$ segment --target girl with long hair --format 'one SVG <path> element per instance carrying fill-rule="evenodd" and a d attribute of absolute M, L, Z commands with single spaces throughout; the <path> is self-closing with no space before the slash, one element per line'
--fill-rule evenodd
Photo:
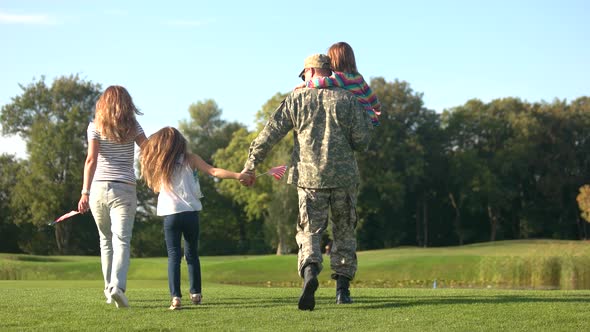
<path fill-rule="evenodd" d="M 190 301 L 195 304 L 200 304 L 202 299 L 200 262 L 198 252 L 199 228 L 199 213 L 202 209 L 202 204 L 200 200 L 203 196 L 198 182 L 197 171 L 222 179 L 235 179 L 244 184 L 250 184 L 252 180 L 251 175 L 244 173 L 237 173 L 214 167 L 205 162 L 201 157 L 187 150 L 187 141 L 177 129 L 170 127 L 165 127 L 151 135 L 141 150 L 140 155 L 141 175 L 145 180 L 148 186 L 158 194 L 157 211 L 157 216 L 164 216 L 163 226 L 168 256 L 168 270 L 169 288 L 172 299 L 170 310 L 182 309 L 181 302 L 182 293 L 180 287 L 181 237 L 185 239 L 184 252 L 188 268 Z"/>

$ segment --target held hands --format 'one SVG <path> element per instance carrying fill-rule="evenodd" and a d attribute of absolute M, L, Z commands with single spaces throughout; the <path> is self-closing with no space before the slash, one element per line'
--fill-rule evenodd
<path fill-rule="evenodd" d="M 243 169 L 239 176 L 239 182 L 243 185 L 248 187 L 253 186 L 256 180 L 255 170 L 251 170 Z"/>

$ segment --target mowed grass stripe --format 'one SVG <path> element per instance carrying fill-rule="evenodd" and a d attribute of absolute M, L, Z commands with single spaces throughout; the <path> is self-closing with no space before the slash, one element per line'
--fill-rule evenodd
<path fill-rule="evenodd" d="M 472 289 L 433 289 L 353 288 L 354 305 L 334 305 L 334 289 L 322 287 L 318 290 L 316 310 L 303 312 L 296 309 L 300 288 L 287 287 L 275 288 L 206 284 L 203 289 L 204 299 L 203 305 L 197 306 L 185 303 L 185 309 L 176 312 L 168 311 L 169 299 L 165 281 L 130 281 L 128 292 L 131 308 L 127 310 L 117 310 L 114 305 L 105 305 L 100 282 L 94 281 L 0 281 L 2 300 L 0 304 L 0 330 L 118 331 L 125 330 L 196 330 L 219 331 L 474 331 L 577 331 L 587 329 L 587 313 L 589 308 L 590 291 L 527 291 Z"/>

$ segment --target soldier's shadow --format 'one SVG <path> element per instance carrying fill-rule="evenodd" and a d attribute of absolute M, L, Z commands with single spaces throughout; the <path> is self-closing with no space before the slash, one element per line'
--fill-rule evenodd
<path fill-rule="evenodd" d="M 560 296 L 550 297 L 552 296 L 536 296 L 512 294 L 510 295 L 480 296 L 453 295 L 434 297 L 430 297 L 422 299 L 416 299 L 416 297 L 399 296 L 387 297 L 354 297 L 353 300 L 358 306 L 351 306 L 352 308 L 363 309 L 372 309 L 395 308 L 412 307 L 428 305 L 446 305 L 469 304 L 500 304 L 523 303 L 575 303 L 586 304 L 590 299 L 590 295 L 578 295 L 565 298 Z"/>

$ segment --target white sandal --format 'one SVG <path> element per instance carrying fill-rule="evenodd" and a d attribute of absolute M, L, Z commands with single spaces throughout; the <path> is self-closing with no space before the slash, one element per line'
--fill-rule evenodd
<path fill-rule="evenodd" d="M 171 310 L 178 310 L 182 309 L 181 303 L 181 299 L 178 297 L 173 297 L 171 305 L 169 308 Z"/>

